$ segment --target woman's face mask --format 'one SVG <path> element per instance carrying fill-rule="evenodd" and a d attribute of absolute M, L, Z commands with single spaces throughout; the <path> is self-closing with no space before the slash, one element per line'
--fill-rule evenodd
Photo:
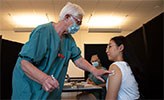
<path fill-rule="evenodd" d="M 80 26 L 76 24 L 76 23 L 72 17 L 71 15 L 71 20 L 73 21 L 73 25 L 69 27 L 68 28 L 68 33 L 73 34 L 77 32 L 80 28 Z"/>
<path fill-rule="evenodd" d="M 92 65 L 95 67 L 97 67 L 99 64 L 97 60 L 96 62 L 92 62 Z"/>

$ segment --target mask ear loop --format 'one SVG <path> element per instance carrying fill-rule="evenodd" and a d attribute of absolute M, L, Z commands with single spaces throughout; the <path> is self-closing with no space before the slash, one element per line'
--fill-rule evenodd
<path fill-rule="evenodd" d="M 64 19 L 63 20 L 67 27 L 68 25 L 67 20 L 68 22 L 69 17 L 72 17 L 68 14 L 66 14 Z"/>

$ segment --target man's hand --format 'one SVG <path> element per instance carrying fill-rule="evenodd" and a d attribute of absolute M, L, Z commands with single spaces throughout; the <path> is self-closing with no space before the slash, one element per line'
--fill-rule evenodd
<path fill-rule="evenodd" d="M 110 71 L 102 69 L 98 69 L 94 68 L 96 69 L 92 70 L 92 73 L 95 77 L 103 82 L 105 82 L 103 78 L 100 77 L 103 75 L 113 74 L 112 73 L 112 71 Z"/>
<path fill-rule="evenodd" d="M 87 71 L 91 72 L 95 77 L 103 82 L 105 82 L 101 77 L 101 75 L 107 74 L 105 75 L 112 74 L 112 71 L 109 71 L 101 69 L 97 69 L 94 67 L 89 63 L 87 62 L 89 61 L 87 61 L 83 58 L 82 57 L 78 59 L 74 62 L 75 64 L 75 65 L 84 70 Z"/>
<path fill-rule="evenodd" d="M 50 76 L 49 76 L 43 81 L 42 86 L 43 89 L 48 92 L 52 92 L 54 89 L 59 88 L 59 85 L 58 81 L 54 78 Z"/>

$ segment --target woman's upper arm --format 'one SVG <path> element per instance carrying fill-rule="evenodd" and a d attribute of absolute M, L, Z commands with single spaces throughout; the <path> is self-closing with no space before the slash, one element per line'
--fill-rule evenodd
<path fill-rule="evenodd" d="M 114 70 L 114 75 L 108 77 L 108 87 L 106 97 L 107 100 L 116 100 L 117 98 L 121 83 L 122 78 L 122 74 L 121 71 L 117 65 L 113 64 L 112 64 L 109 69 L 110 70 Z"/>

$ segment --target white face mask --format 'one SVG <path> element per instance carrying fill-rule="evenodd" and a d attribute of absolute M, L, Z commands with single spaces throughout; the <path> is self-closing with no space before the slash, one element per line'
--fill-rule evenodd
<path fill-rule="evenodd" d="M 68 33 L 73 34 L 75 34 L 80 28 L 80 26 L 76 24 L 76 23 L 72 17 L 71 18 L 72 22 L 73 20 L 73 25 L 69 27 L 68 28 Z"/>
<path fill-rule="evenodd" d="M 99 63 L 97 60 L 96 62 L 92 62 L 92 64 L 95 68 L 96 67 L 100 64 Z"/>

